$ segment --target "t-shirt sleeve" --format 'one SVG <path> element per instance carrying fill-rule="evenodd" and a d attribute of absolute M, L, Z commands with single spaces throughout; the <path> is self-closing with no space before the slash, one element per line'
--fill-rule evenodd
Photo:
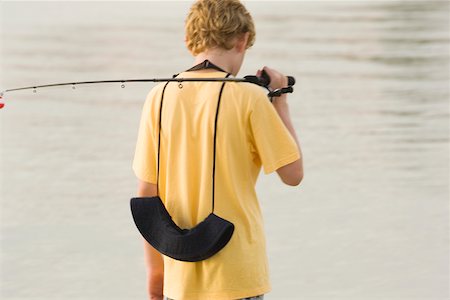
<path fill-rule="evenodd" d="M 150 91 L 146 99 L 142 110 L 135 151 L 132 167 L 135 174 L 140 180 L 150 183 L 156 184 L 157 180 L 156 175 L 157 171 L 158 129 L 158 119 L 159 114 L 155 114 L 158 108 L 156 87 Z"/>
<path fill-rule="evenodd" d="M 271 173 L 279 168 L 300 159 L 300 153 L 297 145 L 293 137 L 286 127 L 270 101 L 265 97 L 259 97 L 254 101 L 250 116 L 251 132 L 252 132 L 254 153 L 260 161 L 263 167 L 265 175 Z"/>

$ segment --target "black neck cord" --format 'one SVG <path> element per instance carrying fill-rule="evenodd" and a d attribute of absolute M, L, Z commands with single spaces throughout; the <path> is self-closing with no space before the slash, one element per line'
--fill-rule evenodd
<path fill-rule="evenodd" d="M 216 165 L 217 131 L 217 127 L 219 111 L 222 96 L 224 88 L 226 82 L 223 82 L 219 93 L 216 110 L 214 125 L 214 136 L 213 141 L 214 139 L 213 150 L 213 159 L 212 182 L 212 213 L 214 213 L 215 203 L 215 181 Z M 158 150 L 157 173 L 157 192 L 160 197 L 159 190 L 159 178 L 160 156 L 161 139 L 162 117 L 162 111 L 165 91 L 167 86 L 170 83 L 168 82 L 164 85 L 161 97 L 159 112 L 159 117 L 158 140 Z M 206 61 L 201 64 L 194 67 L 196 71 L 197 70 L 211 68 L 211 64 L 214 69 L 216 66 L 208 62 L 210 61 Z M 227 78 L 232 74 L 228 73 L 225 78 Z M 192 68 L 187 71 L 194 71 Z M 205 62 L 209 63 L 205 67 Z M 219 68 L 223 73 L 223 70 Z"/>

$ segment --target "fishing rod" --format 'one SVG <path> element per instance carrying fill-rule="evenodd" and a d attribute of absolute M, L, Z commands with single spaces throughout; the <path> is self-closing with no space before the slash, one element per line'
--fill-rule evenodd
<path fill-rule="evenodd" d="M 268 90 L 269 91 L 268 96 L 272 102 L 272 98 L 285 93 L 292 93 L 295 82 L 295 78 L 291 76 L 287 76 L 288 80 L 288 86 L 286 87 L 273 90 L 269 88 L 270 78 L 264 71 L 261 76 L 249 75 L 239 78 L 184 78 L 180 77 L 164 78 L 140 79 L 105 80 L 95 81 L 70 82 L 62 83 L 57 83 L 24 87 L 9 89 L 4 90 L 0 92 L 0 98 L 6 93 L 22 90 L 27 90 L 32 89 L 35 94 L 38 88 L 44 88 L 60 86 L 72 86 L 72 89 L 75 89 L 77 85 L 108 83 L 121 83 L 121 87 L 125 89 L 125 83 L 132 82 L 178 82 L 181 89 L 182 87 L 182 82 L 246 82 L 256 84 Z M 4 103 L 0 103 L 0 109 L 4 107 Z"/>

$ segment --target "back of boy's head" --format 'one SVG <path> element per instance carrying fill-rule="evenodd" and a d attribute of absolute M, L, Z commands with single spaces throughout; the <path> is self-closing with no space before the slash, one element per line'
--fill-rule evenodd
<path fill-rule="evenodd" d="M 191 8 L 185 23 L 186 43 L 188 49 L 194 56 L 209 49 L 218 48 L 229 50 L 234 47 L 236 39 L 242 35 L 248 32 L 249 36 L 246 49 L 250 47 L 254 44 L 255 38 L 255 29 L 252 17 L 243 5 L 239 0 L 198 0 Z"/>

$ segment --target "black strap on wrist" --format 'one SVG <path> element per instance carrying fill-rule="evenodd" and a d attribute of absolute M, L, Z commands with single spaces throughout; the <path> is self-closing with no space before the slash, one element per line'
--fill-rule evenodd
<path fill-rule="evenodd" d="M 269 97 L 271 102 L 272 102 L 274 97 L 278 97 L 282 95 L 283 94 L 289 93 L 293 93 L 293 87 L 291 86 L 287 86 L 289 87 L 280 88 L 272 90 L 268 93 L 268 97 Z"/>

